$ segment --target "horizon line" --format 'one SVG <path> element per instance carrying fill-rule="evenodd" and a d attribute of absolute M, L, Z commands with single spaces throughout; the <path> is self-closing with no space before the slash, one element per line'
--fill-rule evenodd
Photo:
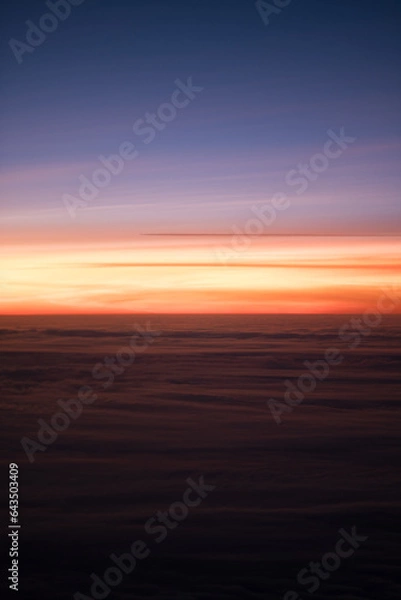
<path fill-rule="evenodd" d="M 0 314 L 0 318 L 17 317 L 85 317 L 126 316 L 169 316 L 173 317 L 178 316 L 186 317 L 193 316 L 214 316 L 218 317 L 227 316 L 252 316 L 256 317 L 261 316 L 345 316 L 343 315 L 355 316 L 359 312 L 314 312 L 316 313 L 301 312 L 297 313 L 293 312 L 257 312 L 251 313 L 235 312 L 225 313 L 221 312 L 214 313 L 210 312 L 188 313 L 182 313 L 138 312 L 127 313 L 123 312 L 117 313 L 38 313 L 34 314 L 28 313 L 10 314 Z M 395 312 L 387 316 L 391 317 L 393 316 L 401 318 L 401 313 Z"/>

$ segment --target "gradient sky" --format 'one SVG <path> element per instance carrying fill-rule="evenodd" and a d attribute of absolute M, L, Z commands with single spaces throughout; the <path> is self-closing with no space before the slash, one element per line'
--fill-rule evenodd
<path fill-rule="evenodd" d="M 18 64 L 9 46 L 10 37 L 24 42 L 29 18 L 36 24 L 47 9 L 43 1 L 6 2 L 3 8 L 1 67 L 3 82 L 1 106 L 1 159 L 0 184 L 3 246 L 2 311 L 6 314 L 60 312 L 283 312 L 355 312 L 371 305 L 383 284 L 401 283 L 400 122 L 400 2 L 295 0 L 265 26 L 252 1 L 183 1 L 177 2 L 84 0 L 56 30 Z M 72 218 L 62 202 L 65 194 L 77 196 L 81 174 L 89 178 L 100 165 L 98 156 L 114 154 L 125 140 L 134 143 L 139 154 Z M 189 77 L 204 90 L 148 144 L 132 130 L 134 123 L 170 100 L 178 79 L 185 82 Z M 301 192 L 286 182 L 287 173 L 323 150 L 330 130 L 339 133 L 342 127 L 355 141 Z M 233 250 L 235 232 L 253 218 L 252 207 L 266 205 L 276 193 L 286 193 L 291 204 L 265 230 L 224 264 L 218 258 L 222 248 Z M 152 236 L 148 233 L 209 234 L 200 236 Z M 315 237 L 265 237 L 275 234 L 311 234 Z"/>

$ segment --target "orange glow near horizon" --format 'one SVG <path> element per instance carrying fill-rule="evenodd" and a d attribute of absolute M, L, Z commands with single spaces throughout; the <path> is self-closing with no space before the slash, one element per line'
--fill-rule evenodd
<path fill-rule="evenodd" d="M 217 313 L 247 314 L 270 313 L 358 313 L 375 307 L 383 288 L 401 285 L 401 240 L 395 237 L 389 238 L 253 238 L 246 249 L 234 251 L 230 238 L 177 236 L 169 238 L 145 237 L 130 243 L 109 245 L 89 244 L 80 248 L 53 244 L 48 246 L 10 245 L 5 249 L 9 258 L 3 261 L 2 289 L 0 311 L 2 315 L 164 313 L 176 314 Z M 400 302 L 394 312 L 401 313 Z"/>

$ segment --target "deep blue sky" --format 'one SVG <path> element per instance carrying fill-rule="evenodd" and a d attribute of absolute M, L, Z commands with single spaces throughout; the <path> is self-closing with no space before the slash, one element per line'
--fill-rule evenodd
<path fill-rule="evenodd" d="M 359 220 L 362 213 L 372 224 L 382 220 L 384 229 L 401 218 L 399 199 L 400 120 L 399 116 L 400 76 L 400 6 L 398 1 L 295 0 L 265 26 L 251 0 L 158 2 L 151 0 L 113 1 L 87 0 L 72 9 L 70 17 L 31 54 L 24 54 L 22 65 L 17 64 L 7 41 L 12 37 L 24 42 L 27 18 L 37 23 L 47 8 L 43 1 L 4 2 L 3 11 L 1 65 L 3 81 L 2 124 L 3 205 L 7 216 L 17 210 L 59 210 L 63 193 L 76 193 L 79 175 L 93 172 L 99 154 L 112 154 L 125 139 L 135 141 L 131 124 L 170 99 L 177 77 L 185 81 L 189 76 L 205 90 L 148 146 L 141 145 L 141 156 L 96 199 L 95 205 L 155 205 L 165 207 L 177 201 L 194 209 L 180 212 L 179 225 L 191 229 L 200 219 L 202 228 L 215 223 L 219 230 L 246 214 L 247 205 L 285 189 L 285 173 L 321 150 L 329 129 L 339 130 L 343 126 L 358 141 L 300 198 L 286 225 L 313 218 L 319 223 L 335 217 L 341 227 L 344 221 Z M 149 224 L 149 215 L 136 213 L 134 221 Z M 176 213 L 171 218 L 171 226 L 178 222 Z"/>

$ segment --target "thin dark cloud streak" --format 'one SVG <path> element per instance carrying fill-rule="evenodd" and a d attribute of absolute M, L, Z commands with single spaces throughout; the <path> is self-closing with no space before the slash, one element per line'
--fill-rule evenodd
<path fill-rule="evenodd" d="M 397 238 L 401 237 L 401 234 L 390 233 L 382 234 L 344 234 L 322 233 L 276 233 L 272 234 L 259 234 L 254 236 L 258 238 L 263 237 L 263 238 L 274 237 L 318 237 L 329 238 L 334 237 L 345 238 L 360 237 L 364 238 L 387 237 L 393 237 Z M 141 236 L 174 237 L 232 237 L 234 233 L 142 233 Z"/>
<path fill-rule="evenodd" d="M 230 267 L 249 268 L 276 268 L 280 269 L 285 268 L 318 269 L 357 269 L 370 270 L 379 269 L 394 270 L 398 272 L 399 269 L 398 264 L 358 264 L 354 263 L 350 264 L 330 264 L 325 262 L 320 264 L 304 262 L 302 263 L 272 263 L 230 262 Z M 191 262 L 179 263 L 173 262 L 141 263 L 125 263 L 87 263 L 79 265 L 69 265 L 70 267 L 79 268 L 151 268 L 170 267 L 189 268 L 193 267 L 212 268 L 216 267 L 219 268 L 225 266 L 215 262 Z"/>

